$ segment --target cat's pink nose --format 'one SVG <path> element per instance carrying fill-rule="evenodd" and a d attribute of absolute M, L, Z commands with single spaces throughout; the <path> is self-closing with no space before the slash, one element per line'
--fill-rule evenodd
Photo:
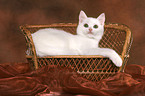
<path fill-rule="evenodd" d="M 89 31 L 92 32 L 92 28 L 89 28 Z"/>

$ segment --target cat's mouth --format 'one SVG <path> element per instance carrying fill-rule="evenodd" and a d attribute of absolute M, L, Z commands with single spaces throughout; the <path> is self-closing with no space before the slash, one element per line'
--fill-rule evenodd
<path fill-rule="evenodd" d="M 93 32 L 91 31 L 89 31 L 88 34 L 93 34 Z"/>
<path fill-rule="evenodd" d="M 94 33 L 92 32 L 88 32 L 87 35 L 89 38 L 94 38 Z"/>

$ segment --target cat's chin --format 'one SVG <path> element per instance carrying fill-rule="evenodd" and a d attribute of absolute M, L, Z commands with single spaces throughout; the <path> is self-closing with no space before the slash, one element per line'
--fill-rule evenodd
<path fill-rule="evenodd" d="M 93 39 L 96 37 L 92 34 L 87 34 L 87 37 Z"/>

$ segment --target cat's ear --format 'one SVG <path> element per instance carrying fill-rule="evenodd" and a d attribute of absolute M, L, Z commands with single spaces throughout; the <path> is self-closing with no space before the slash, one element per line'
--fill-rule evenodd
<path fill-rule="evenodd" d="M 81 10 L 79 16 L 79 24 L 83 22 L 83 20 L 87 18 L 87 16 L 84 11 Z"/>
<path fill-rule="evenodd" d="M 99 15 L 97 19 L 98 19 L 101 25 L 104 25 L 105 21 L 105 13 L 103 13 Z"/>

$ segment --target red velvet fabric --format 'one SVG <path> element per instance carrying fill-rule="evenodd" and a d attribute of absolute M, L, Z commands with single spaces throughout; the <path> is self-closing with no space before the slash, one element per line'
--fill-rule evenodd
<path fill-rule="evenodd" d="M 102 96 L 145 96 L 145 66 L 135 65 L 127 65 L 124 73 L 120 72 L 116 74 L 112 77 L 102 80 L 98 82 L 93 82 L 86 79 L 82 77 L 70 68 L 59 67 L 57 66 L 46 66 L 39 69 L 35 71 L 31 71 L 28 63 L 9 63 L 5 64 L 0 64 L 0 96 L 52 96 Z"/>

